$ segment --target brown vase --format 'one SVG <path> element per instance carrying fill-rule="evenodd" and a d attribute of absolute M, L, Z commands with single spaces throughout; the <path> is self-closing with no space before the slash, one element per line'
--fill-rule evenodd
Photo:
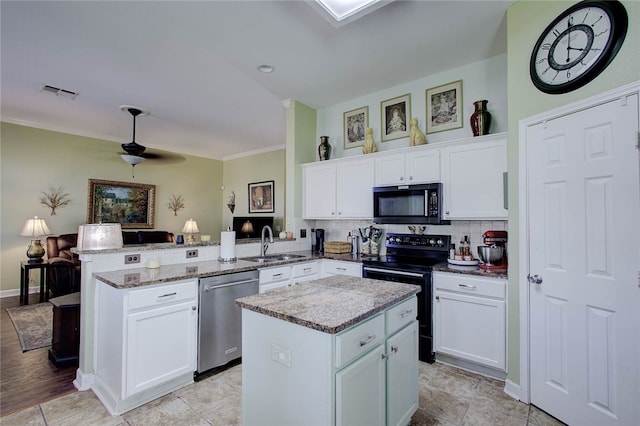
<path fill-rule="evenodd" d="M 478 100 L 473 103 L 475 109 L 470 118 L 470 123 L 473 134 L 473 136 L 480 136 L 488 134 L 490 130 L 492 118 L 486 107 L 488 102 L 487 100 Z"/>
<path fill-rule="evenodd" d="M 329 160 L 331 155 L 331 150 L 332 148 L 328 141 L 329 137 L 327 136 L 320 136 L 321 143 L 318 147 L 318 153 L 320 161 L 327 160 Z"/>

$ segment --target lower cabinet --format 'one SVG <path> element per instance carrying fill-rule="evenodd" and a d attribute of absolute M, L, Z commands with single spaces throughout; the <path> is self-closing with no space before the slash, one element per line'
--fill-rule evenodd
<path fill-rule="evenodd" d="M 197 305 L 197 279 L 137 289 L 118 289 L 97 280 L 96 293 L 96 328 L 101 332 L 96 334 L 95 374 L 93 390 L 112 415 L 118 415 L 178 388 L 193 381 L 193 373 L 196 369 Z"/>
<path fill-rule="evenodd" d="M 360 263 L 346 261 L 342 261 L 330 259 L 322 259 L 322 271 L 321 276 L 325 277 L 333 275 L 345 275 L 358 277 L 362 277 L 362 264 Z"/>
<path fill-rule="evenodd" d="M 314 261 L 312 262 L 297 263 L 290 265 L 286 265 L 260 269 L 259 274 L 259 292 L 263 293 L 267 291 L 282 287 L 291 286 L 306 281 L 317 279 L 320 275 L 320 261 Z"/>
<path fill-rule="evenodd" d="M 502 280 L 449 273 L 433 272 L 434 289 L 434 344 L 436 353 L 444 354 L 502 371 L 506 371 L 506 308 L 505 303 L 506 281 Z"/>
<path fill-rule="evenodd" d="M 302 424 L 348 426 L 355 425 L 407 425 L 418 407 L 418 344 L 417 297 L 411 297 L 377 315 L 338 334 L 329 334 L 243 309 L 243 408 L 243 425 L 284 424 Z"/>

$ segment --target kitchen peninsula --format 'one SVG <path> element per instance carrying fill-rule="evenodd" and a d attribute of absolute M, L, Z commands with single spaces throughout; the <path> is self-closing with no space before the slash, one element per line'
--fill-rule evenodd
<path fill-rule="evenodd" d="M 243 425 L 277 424 L 282 425 L 347 425 L 351 424 L 392 425 L 408 424 L 418 405 L 418 330 L 416 293 L 420 291 L 420 286 L 345 276 L 332 276 L 269 292 L 237 299 L 236 304 L 242 308 L 243 381 Z"/>

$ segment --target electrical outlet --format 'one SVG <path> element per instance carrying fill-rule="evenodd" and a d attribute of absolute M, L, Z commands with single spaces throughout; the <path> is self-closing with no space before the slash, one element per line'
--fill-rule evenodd
<path fill-rule="evenodd" d="M 125 255 L 125 264 L 129 264 L 140 263 L 140 254 L 129 254 Z"/>
<path fill-rule="evenodd" d="M 138 284 L 140 281 L 140 274 L 138 273 L 133 273 L 129 274 L 124 274 L 125 284 L 129 285 Z"/>
<path fill-rule="evenodd" d="M 197 258 L 198 256 L 198 250 L 196 249 L 192 249 L 194 250 L 187 250 L 186 253 L 186 258 Z"/>

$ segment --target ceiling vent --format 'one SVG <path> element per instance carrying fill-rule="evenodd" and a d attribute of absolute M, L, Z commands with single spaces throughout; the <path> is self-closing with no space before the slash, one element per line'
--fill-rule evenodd
<path fill-rule="evenodd" d="M 61 96 L 68 99 L 73 100 L 77 97 L 78 93 L 79 92 L 75 92 L 63 89 L 49 85 L 44 84 L 41 88 L 41 91 L 44 92 L 54 94 L 57 96 Z"/>

